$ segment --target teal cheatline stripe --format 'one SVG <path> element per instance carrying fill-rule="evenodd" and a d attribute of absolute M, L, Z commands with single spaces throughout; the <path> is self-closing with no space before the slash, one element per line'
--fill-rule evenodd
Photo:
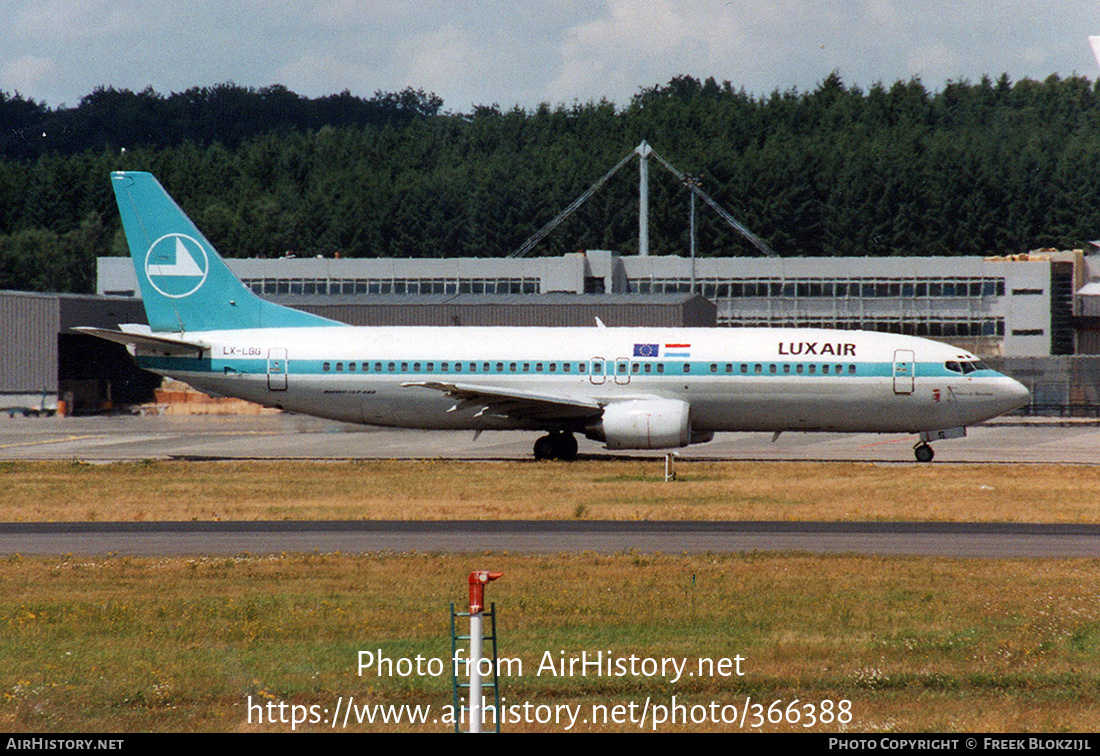
<path fill-rule="evenodd" d="M 285 327 L 340 326 L 345 324 L 261 300 L 232 274 L 209 242 L 151 174 L 139 172 L 117 172 L 112 174 L 112 183 L 150 326 L 154 332 L 206 331 Z"/>
<path fill-rule="evenodd" d="M 509 376 L 519 378 L 587 378 L 594 376 L 610 381 L 628 377 L 632 380 L 661 379 L 677 379 L 687 376 L 729 380 L 775 378 L 827 379 L 848 378 L 889 378 L 893 376 L 893 363 L 738 361 L 677 362 L 633 362 L 629 372 L 590 373 L 588 361 L 562 361 L 531 359 L 485 358 L 459 360 L 424 357 L 414 358 L 360 357 L 354 358 L 296 359 L 291 354 L 285 362 L 285 372 L 290 375 L 322 375 L 338 377 L 371 376 L 430 376 L 444 380 L 473 381 L 482 376 Z M 193 357 L 160 357 L 144 356 L 139 358 L 139 365 L 150 370 L 221 373 L 228 369 L 243 373 L 255 374 L 267 372 L 267 359 L 197 359 Z M 959 373 L 947 370 L 941 363 L 918 363 L 915 370 L 915 378 L 960 377 Z M 969 374 L 976 377 L 993 377 L 1000 374 L 987 369 Z M 656 369 L 633 371 L 634 365 L 663 366 L 663 372 Z M 536 363 L 544 366 L 541 371 L 535 369 Z M 731 365 L 731 371 L 725 372 L 725 364 Z M 757 365 L 761 366 L 762 372 L 754 372 Z M 815 372 L 810 372 L 809 365 L 815 365 Z M 829 366 L 829 372 L 822 372 L 825 365 Z M 468 366 L 472 363 L 476 366 L 472 371 Z M 524 363 L 531 369 L 522 370 Z"/>

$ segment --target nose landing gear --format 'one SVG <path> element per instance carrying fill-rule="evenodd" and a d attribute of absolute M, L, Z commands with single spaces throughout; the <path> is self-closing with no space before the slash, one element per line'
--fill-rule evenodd
<path fill-rule="evenodd" d="M 541 437 L 534 443 L 534 456 L 536 460 L 558 459 L 564 461 L 572 461 L 577 457 L 578 445 L 576 439 L 572 433 L 563 431 L 556 431 Z"/>
<path fill-rule="evenodd" d="M 934 457 L 934 452 L 928 442 L 949 439 L 963 438 L 967 435 L 966 427 L 956 427 L 931 431 L 921 431 L 919 435 L 919 439 L 914 448 L 914 453 L 917 461 L 924 463 L 931 462 Z"/>

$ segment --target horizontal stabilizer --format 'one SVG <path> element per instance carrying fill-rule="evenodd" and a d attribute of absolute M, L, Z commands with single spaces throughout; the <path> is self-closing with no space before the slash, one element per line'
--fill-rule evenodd
<path fill-rule="evenodd" d="M 153 354 L 166 356 L 185 355 L 194 355 L 201 357 L 202 353 L 210 349 L 210 345 L 197 341 L 188 341 L 162 336 L 89 327 L 78 327 L 73 330 L 140 350 L 145 354 Z"/>

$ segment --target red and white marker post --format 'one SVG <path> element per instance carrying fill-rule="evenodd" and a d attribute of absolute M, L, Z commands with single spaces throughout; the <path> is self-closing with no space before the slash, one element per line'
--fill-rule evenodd
<path fill-rule="evenodd" d="M 501 577 L 504 573 L 485 570 L 472 571 L 469 576 L 470 660 L 469 694 L 470 708 L 469 733 L 477 733 L 481 732 L 482 716 L 482 672 L 481 668 L 483 631 L 482 627 L 484 603 L 484 588 L 488 583 Z"/>

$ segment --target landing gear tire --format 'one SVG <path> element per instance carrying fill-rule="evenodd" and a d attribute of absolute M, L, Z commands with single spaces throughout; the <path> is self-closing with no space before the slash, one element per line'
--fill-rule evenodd
<path fill-rule="evenodd" d="M 534 456 L 536 460 L 558 459 L 564 461 L 572 461 L 577 457 L 578 445 L 573 433 L 557 431 L 545 436 L 540 437 L 534 444 Z"/>
<path fill-rule="evenodd" d="M 932 461 L 934 457 L 934 452 L 931 446 L 925 443 L 920 443 L 914 447 L 914 453 L 917 461 L 923 463 L 927 463 Z"/>

